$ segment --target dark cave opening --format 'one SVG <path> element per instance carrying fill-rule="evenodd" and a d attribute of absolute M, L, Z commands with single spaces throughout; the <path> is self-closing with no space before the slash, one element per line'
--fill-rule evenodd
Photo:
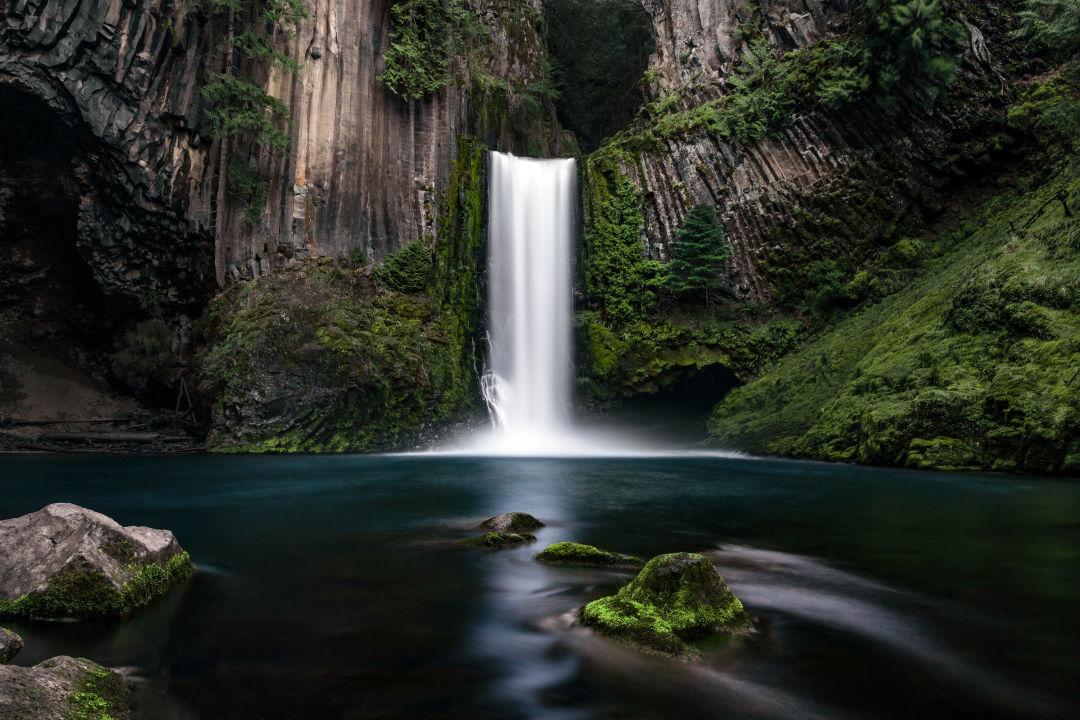
<path fill-rule="evenodd" d="M 84 155 L 88 133 L 67 125 L 58 113 L 34 95 L 6 86 L 0 86 L 0 136 L 5 139 L 0 145 L 0 329 L 0 364 L 9 366 L 20 358 L 44 358 L 102 378 L 101 374 L 92 370 L 115 330 L 115 312 L 78 250 L 78 227 L 80 203 L 84 187 L 91 181 L 89 167 L 92 161 Z M 8 372 L 0 380 L 11 394 L 12 375 Z"/>
<path fill-rule="evenodd" d="M 703 441 L 707 435 L 706 423 L 714 407 L 733 389 L 743 383 L 728 366 L 717 363 L 700 368 L 687 368 L 675 379 L 655 392 L 638 394 L 622 400 L 616 408 L 607 414 L 606 421 L 615 427 L 648 439 L 684 446 Z"/>

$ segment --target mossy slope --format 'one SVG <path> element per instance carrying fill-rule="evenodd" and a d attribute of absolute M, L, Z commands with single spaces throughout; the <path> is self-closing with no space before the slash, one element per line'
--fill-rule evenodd
<path fill-rule="evenodd" d="M 1080 225 L 1070 211 L 1080 194 L 1080 173 L 1074 165 L 1032 183 L 982 201 L 974 220 L 928 241 L 940 254 L 907 289 L 844 320 L 752 382 L 732 392 L 714 411 L 709 430 L 713 443 L 762 453 L 931 469 L 982 469 L 1080 473 Z"/>

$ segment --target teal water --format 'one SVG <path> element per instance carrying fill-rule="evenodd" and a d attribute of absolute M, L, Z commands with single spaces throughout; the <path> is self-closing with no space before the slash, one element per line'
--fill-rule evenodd
<path fill-rule="evenodd" d="M 127 670 L 139 683 L 137 718 L 901 718 L 916 717 L 1043 718 L 1080 716 L 1080 484 L 1042 479 L 920 473 L 796 462 L 720 458 L 546 459 L 407 457 L 16 456 L 0 456 L 0 517 L 15 517 L 59 500 L 86 505 L 119 521 L 172 529 L 201 570 L 186 590 L 122 623 L 9 623 L 28 644 L 16 664 L 29 665 L 56 654 L 82 655 Z M 616 572 L 540 567 L 531 555 L 557 540 L 573 540 L 644 556 L 676 550 L 707 551 L 762 627 L 755 637 L 707 643 L 699 666 L 640 656 L 565 624 L 559 617 L 627 580 Z M 548 523 L 533 547 L 491 554 L 452 546 L 483 518 L 513 509 L 530 512 Z"/>

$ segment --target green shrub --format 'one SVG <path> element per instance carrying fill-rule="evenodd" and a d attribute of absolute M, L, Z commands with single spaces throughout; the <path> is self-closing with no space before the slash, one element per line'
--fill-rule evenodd
<path fill-rule="evenodd" d="M 389 47 L 384 55 L 385 69 L 378 78 L 393 92 L 405 99 L 418 99 L 437 93 L 451 81 L 451 63 L 455 56 L 462 53 L 470 41 L 483 35 L 484 31 L 475 14 L 463 0 L 399 0 L 390 9 L 391 26 Z"/>
<path fill-rule="evenodd" d="M 387 256 L 385 265 L 376 269 L 375 278 L 381 285 L 397 292 L 409 294 L 422 292 L 429 285 L 432 269 L 432 252 L 423 240 L 416 240 Z"/>

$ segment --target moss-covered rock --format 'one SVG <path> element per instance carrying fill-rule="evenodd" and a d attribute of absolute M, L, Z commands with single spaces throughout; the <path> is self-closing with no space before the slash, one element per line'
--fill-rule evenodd
<path fill-rule="evenodd" d="M 721 630 L 736 628 L 748 622 L 741 602 L 730 591 L 711 563 L 702 555 L 689 553 L 675 553 L 658 556 L 649 561 L 634 580 L 624 586 L 614 595 L 601 598 L 586 605 L 581 614 L 583 624 L 610 636 L 665 653 L 680 655 L 693 653 L 687 642 Z"/>
<path fill-rule="evenodd" d="M 104 515 L 67 503 L 55 503 L 35 513 L 0 522 L 0 618 L 111 617 L 128 615 L 186 580 L 195 570 L 187 552 L 182 549 L 170 531 L 137 526 L 123 527 Z"/>
<path fill-rule="evenodd" d="M 547 564 L 619 567 L 639 567 L 643 565 L 644 561 L 634 556 L 624 555 L 600 549 L 590 545 L 571 542 L 558 542 L 550 545 L 544 550 L 536 555 L 536 560 Z"/>
<path fill-rule="evenodd" d="M 16 633 L 5 628 L 0 627 L 0 664 L 4 664 L 8 663 L 20 652 L 23 647 L 23 642 L 21 637 Z"/>
<path fill-rule="evenodd" d="M 482 145 L 462 138 L 456 164 L 440 201 L 437 237 L 418 238 L 377 270 L 361 259 L 335 261 L 325 258 L 298 264 L 228 289 L 209 307 L 200 324 L 208 348 L 203 356 L 200 388 L 212 411 L 213 426 L 206 443 L 211 450 L 223 452 L 371 452 L 409 448 L 447 424 L 467 419 L 480 410 L 475 353 L 481 292 L 478 279 L 484 260 L 481 248 L 486 224 Z"/>
<path fill-rule="evenodd" d="M 526 533 L 544 527 L 544 523 L 529 514 L 520 512 L 512 512 L 498 515 L 484 521 L 478 526 L 480 529 L 491 530 L 497 533 Z"/>
<path fill-rule="evenodd" d="M 528 533 L 501 533 L 492 531 L 483 535 L 458 541 L 459 545 L 493 550 L 510 548 L 537 541 L 536 537 Z"/>
<path fill-rule="evenodd" d="M 0 717 L 12 720 L 126 720 L 130 717 L 129 693 L 121 675 L 88 660 L 62 656 L 49 659 L 32 668 L 0 664 Z"/>

